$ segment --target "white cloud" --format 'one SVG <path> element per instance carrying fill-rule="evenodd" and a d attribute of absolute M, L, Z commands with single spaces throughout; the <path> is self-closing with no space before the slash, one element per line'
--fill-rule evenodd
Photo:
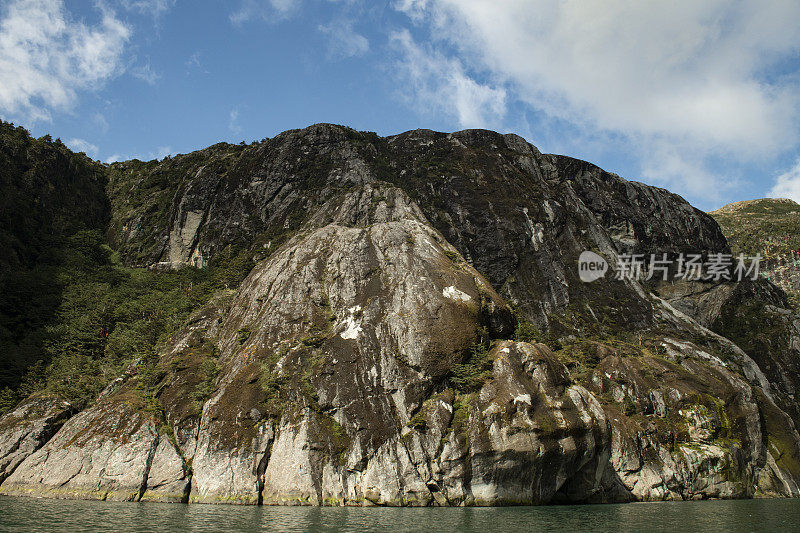
<path fill-rule="evenodd" d="M 776 198 L 789 198 L 800 203 L 800 159 L 798 159 L 793 167 L 789 170 L 783 173 L 777 177 L 775 184 L 768 194 L 769 197 Z"/>
<path fill-rule="evenodd" d="M 99 112 L 95 112 L 92 117 L 92 122 L 99 132 L 99 133 L 104 134 L 108 132 L 110 126 L 108 122 L 103 114 Z"/>
<path fill-rule="evenodd" d="M 726 175 L 724 180 L 707 166 L 705 159 L 707 151 L 678 143 L 659 140 L 636 142 L 636 149 L 641 158 L 640 165 L 642 174 L 654 185 L 660 185 L 694 198 L 702 198 L 704 203 L 717 205 L 734 192 L 740 184 L 739 177 L 735 175 Z"/>
<path fill-rule="evenodd" d="M 242 0 L 238 9 L 229 14 L 229 18 L 230 22 L 237 26 L 255 19 L 261 19 L 267 21 L 281 20 L 289 17 L 299 6 L 301 0 Z"/>
<path fill-rule="evenodd" d="M 654 148 L 657 152 L 679 154 L 690 149 L 696 156 L 673 168 L 671 177 L 664 168 L 660 173 L 666 182 L 695 183 L 695 177 L 705 174 L 706 190 L 712 190 L 723 178 L 709 174 L 709 157 L 730 157 L 744 162 L 772 156 L 797 146 L 800 117 L 800 86 L 796 72 L 782 72 L 800 49 L 800 2 L 749 0 L 733 3 L 723 0 L 656 2 L 561 0 L 511 0 L 501 4 L 487 0 L 400 0 L 394 5 L 429 30 L 432 40 L 441 48 L 452 47 L 466 68 L 489 71 L 493 79 L 502 80 L 509 93 L 551 120 L 564 121 L 585 129 L 590 137 L 608 132 L 623 137 L 632 149 Z M 658 153 L 642 154 L 643 162 Z"/>
<path fill-rule="evenodd" d="M 431 11 L 430 2 L 427 0 L 396 0 L 393 5 L 394 8 L 405 13 L 415 21 L 420 22 L 431 15 Z"/>
<path fill-rule="evenodd" d="M 130 74 L 134 77 L 152 86 L 154 86 L 161 77 L 161 75 L 154 71 L 151 66 L 149 57 L 146 62 L 146 63 L 136 66 L 130 69 Z"/>
<path fill-rule="evenodd" d="M 155 157 L 158 159 L 162 159 L 172 154 L 172 148 L 169 146 L 159 146 L 156 151 L 156 153 Z"/>
<path fill-rule="evenodd" d="M 92 158 L 96 158 L 99 150 L 97 146 L 88 142 L 88 141 L 78 138 L 74 138 L 69 140 L 65 143 L 69 148 L 76 152 L 83 152 Z"/>
<path fill-rule="evenodd" d="M 406 29 L 392 35 L 391 39 L 394 46 L 401 54 L 395 72 L 401 79 L 401 84 L 408 89 L 402 91 L 402 95 L 423 112 L 442 112 L 455 118 L 462 128 L 489 127 L 497 127 L 506 113 L 506 90 L 478 83 L 467 74 L 461 62 L 457 59 L 447 57 L 440 53 L 417 44 Z"/>
<path fill-rule="evenodd" d="M 105 163 L 110 164 L 115 162 L 128 161 L 134 159 L 138 159 L 142 161 L 148 161 L 156 159 L 160 160 L 172 154 L 172 148 L 169 146 L 159 146 L 155 152 L 149 152 L 146 154 L 125 154 L 115 153 L 104 160 Z"/>
<path fill-rule="evenodd" d="M 195 71 L 199 72 L 203 74 L 211 74 L 204 66 L 201 61 L 201 52 L 197 51 L 190 56 L 185 63 L 186 71 L 186 75 L 188 75 Z"/>
<path fill-rule="evenodd" d="M 230 111 L 229 116 L 228 128 L 232 133 L 237 134 L 242 133 L 242 127 L 238 124 L 239 110 L 235 108 Z"/>
<path fill-rule="evenodd" d="M 165 14 L 175 6 L 176 0 L 122 0 L 122 4 L 128 11 L 132 11 L 144 15 L 151 15 L 156 20 L 160 19 Z"/>
<path fill-rule="evenodd" d="M 77 91 L 97 89 L 107 80 L 119 74 L 122 70 L 121 59 L 124 46 L 130 37 L 131 30 L 115 17 L 114 13 L 100 4 L 101 20 L 99 25 L 91 27 L 70 17 L 61 0 L 12 0 L 4 5 L 0 24 L 0 111 L 32 121 L 49 119 L 51 109 L 68 110 L 77 99 Z"/>
<path fill-rule="evenodd" d="M 352 20 L 340 19 L 325 25 L 318 26 L 318 30 L 327 36 L 329 41 L 328 50 L 328 56 L 336 58 L 346 58 L 364 55 L 369 49 L 369 43 L 368 39 L 354 30 Z"/>

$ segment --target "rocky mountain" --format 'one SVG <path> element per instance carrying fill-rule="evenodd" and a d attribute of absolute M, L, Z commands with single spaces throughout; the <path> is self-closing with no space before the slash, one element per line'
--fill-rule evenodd
<path fill-rule="evenodd" d="M 734 254 L 743 253 L 749 255 L 761 254 L 763 258 L 762 269 L 764 276 L 789 294 L 796 303 L 800 297 L 800 205 L 790 199 L 779 199 L 767 198 L 733 203 L 710 213 L 720 225 L 729 241 Z"/>
<path fill-rule="evenodd" d="M 786 496 L 800 495 L 800 440 L 795 389 L 800 383 L 800 323 L 782 291 L 768 281 L 650 280 L 617 276 L 621 256 L 731 252 L 716 220 L 667 191 L 625 180 L 585 162 L 540 152 L 520 137 L 476 129 L 447 134 L 420 129 L 385 138 L 323 123 L 246 146 L 221 144 L 161 161 L 116 163 L 103 168 L 108 215 L 103 243 L 67 245 L 81 260 L 69 270 L 42 349 L 42 368 L 28 370 L 35 389 L 0 418 L 0 493 L 65 498 L 212 503 L 344 505 L 489 505 Z M 589 249 L 611 263 L 609 275 L 590 283 L 580 281 L 577 258 Z"/>

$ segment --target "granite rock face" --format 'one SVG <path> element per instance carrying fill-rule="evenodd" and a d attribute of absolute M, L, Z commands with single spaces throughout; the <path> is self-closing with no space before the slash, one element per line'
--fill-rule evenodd
<path fill-rule="evenodd" d="M 72 411 L 69 405 L 56 399 L 43 397 L 32 397 L 21 404 L 14 410 L 0 418 L 0 483 L 10 476 L 13 472 L 25 458 L 36 451 L 49 440 L 71 415 Z"/>
<path fill-rule="evenodd" d="M 124 385 L 121 390 L 101 400 L 94 406 L 76 415 L 64 424 L 52 439 L 26 458 L 2 484 L 4 494 L 46 496 L 58 498 L 82 498 L 121 501 L 141 500 L 152 501 L 183 501 L 188 487 L 187 471 L 180 455 L 167 436 L 158 433 L 153 415 L 147 413 L 134 394 Z"/>
<path fill-rule="evenodd" d="M 659 284 L 613 279 L 614 259 L 621 253 L 726 252 L 729 246 L 714 220 L 669 192 L 624 180 L 581 161 L 541 153 L 519 137 L 478 130 L 447 134 L 418 130 L 387 138 L 319 124 L 246 147 L 220 145 L 142 168 L 132 163 L 116 165 L 111 178 L 112 239 L 128 263 L 163 268 L 209 264 L 230 245 L 244 247 L 256 265 L 236 290 L 222 291 L 159 350 L 155 391 L 143 401 L 141 377 L 134 371 L 106 391 L 95 404 L 73 417 L 67 407 L 20 407 L 0 421 L 0 493 L 129 500 L 298 505 L 491 505 L 800 495 L 800 439 L 795 394 L 799 320 L 781 292 L 767 282 Z M 613 264 L 609 276 L 589 284 L 578 279 L 577 256 L 592 249 Z M 149 186 L 161 172 L 174 177 L 160 189 Z"/>

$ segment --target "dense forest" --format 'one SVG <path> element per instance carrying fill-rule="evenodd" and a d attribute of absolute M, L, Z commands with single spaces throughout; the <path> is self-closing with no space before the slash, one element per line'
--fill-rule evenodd
<path fill-rule="evenodd" d="M 49 137 L 33 138 L 24 128 L 0 121 L 0 317 L 0 414 L 34 392 L 52 392 L 80 409 L 92 400 L 106 384 L 134 366 L 139 370 L 152 363 L 158 343 L 163 341 L 183 322 L 189 312 L 208 299 L 217 290 L 236 286 L 252 265 L 245 255 L 229 250 L 219 256 L 210 267 L 161 271 L 125 267 L 107 240 L 110 209 L 106 191 L 113 165 L 104 165 L 69 150 L 60 140 Z"/>

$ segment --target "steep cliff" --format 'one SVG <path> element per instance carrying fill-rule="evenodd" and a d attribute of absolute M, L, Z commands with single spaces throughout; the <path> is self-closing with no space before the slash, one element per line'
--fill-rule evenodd
<path fill-rule="evenodd" d="M 0 419 L 0 493 L 109 499 L 258 504 L 375 505 L 483 505 L 800 495 L 800 440 L 795 395 L 800 329 L 783 293 L 768 282 L 664 282 L 615 279 L 616 260 L 621 253 L 725 253 L 731 250 L 716 221 L 667 191 L 624 180 L 585 162 L 542 153 L 519 137 L 475 129 L 449 134 L 418 130 L 386 138 L 333 125 L 316 125 L 247 146 L 220 145 L 162 161 L 117 163 L 106 169 L 111 212 L 107 238 L 129 269 L 160 279 L 180 273 L 244 272 L 208 286 L 181 327 L 105 371 L 105 390 L 85 405 L 66 404 L 51 384 Z M 592 249 L 612 263 L 608 276 L 587 284 L 578 279 L 578 255 Z"/>

